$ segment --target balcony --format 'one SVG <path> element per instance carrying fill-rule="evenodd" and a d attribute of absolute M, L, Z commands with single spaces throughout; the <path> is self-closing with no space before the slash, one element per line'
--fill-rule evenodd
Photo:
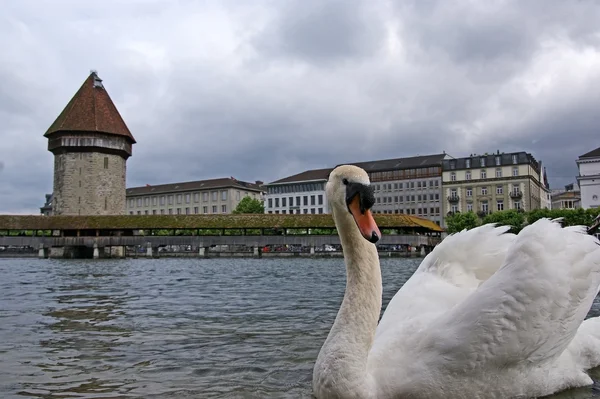
<path fill-rule="evenodd" d="M 510 192 L 510 197 L 513 199 L 521 199 L 523 195 L 524 194 L 520 191 L 522 190 L 514 190 Z"/>
<path fill-rule="evenodd" d="M 460 199 L 461 198 L 457 195 L 452 195 L 448 196 L 448 201 L 451 203 L 458 203 Z"/>

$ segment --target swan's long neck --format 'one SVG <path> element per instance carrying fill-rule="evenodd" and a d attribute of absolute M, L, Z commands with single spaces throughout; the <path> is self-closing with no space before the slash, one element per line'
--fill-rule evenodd
<path fill-rule="evenodd" d="M 334 209 L 334 217 L 343 249 L 347 274 L 347 283 L 344 298 L 332 328 L 319 354 L 314 370 L 314 388 L 324 395 L 337 393 L 344 397 L 344 393 L 351 393 L 351 397 L 367 397 L 373 394 L 367 369 L 367 358 L 373 342 L 382 304 L 382 289 L 380 265 L 376 247 L 362 237 L 351 216 L 342 215 L 337 219 Z"/>

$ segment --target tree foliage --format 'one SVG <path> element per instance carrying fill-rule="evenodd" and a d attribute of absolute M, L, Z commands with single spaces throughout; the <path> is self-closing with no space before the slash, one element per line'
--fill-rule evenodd
<path fill-rule="evenodd" d="M 231 212 L 234 214 L 264 214 L 264 204 L 260 200 L 252 198 L 246 195 L 238 204 L 236 208 Z"/>
<path fill-rule="evenodd" d="M 565 209 L 538 209 L 527 212 L 512 210 L 499 211 L 488 214 L 481 218 L 472 212 L 462 213 L 458 213 L 450 215 L 446 218 L 447 232 L 452 233 L 460 232 L 464 229 L 470 229 L 478 226 L 482 224 L 493 223 L 500 225 L 511 226 L 510 232 L 517 233 L 525 226 L 533 223 L 541 218 L 557 219 L 561 217 L 563 226 L 570 226 L 579 225 L 590 226 L 597 215 L 600 214 L 600 207 L 593 209 L 577 209 L 573 210 Z"/>
<path fill-rule="evenodd" d="M 470 229 L 476 227 L 478 224 L 478 217 L 472 212 L 467 212 L 465 213 L 455 213 L 450 215 L 446 217 L 447 232 L 452 233 L 459 232 L 465 229 Z"/>

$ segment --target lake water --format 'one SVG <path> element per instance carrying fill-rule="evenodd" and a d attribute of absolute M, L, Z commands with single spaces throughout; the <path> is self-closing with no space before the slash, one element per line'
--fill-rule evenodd
<path fill-rule="evenodd" d="M 311 397 L 312 366 L 338 310 L 345 284 L 343 260 L 337 259 L 153 259 L 88 261 L 74 260 L 0 259 L 0 398 L 296 398 Z M 384 287 L 384 307 L 418 265 L 421 259 L 397 259 L 381 259 Z M 565 393 L 555 397 L 584 399 L 596 396 L 600 392 L 596 386 Z M 600 315 L 600 307 L 597 302 L 590 313 Z"/>

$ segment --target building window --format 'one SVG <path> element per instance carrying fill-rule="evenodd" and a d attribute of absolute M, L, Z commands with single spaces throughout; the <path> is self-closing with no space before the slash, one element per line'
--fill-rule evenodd
<path fill-rule="evenodd" d="M 209 196 L 208 192 L 205 192 L 202 194 L 203 202 L 208 202 Z"/>
<path fill-rule="evenodd" d="M 152 214 L 155 215 L 157 214 L 157 212 L 154 208 L 154 210 L 152 210 Z"/>
<path fill-rule="evenodd" d="M 498 168 L 497 170 L 496 168 L 495 174 L 497 178 L 503 177 L 502 176 L 502 169 Z"/>
<path fill-rule="evenodd" d="M 194 207 L 194 214 L 198 214 L 199 212 L 199 207 Z"/>
<path fill-rule="evenodd" d="M 203 206 L 203 214 L 208 214 L 208 208 L 207 206 Z"/>
<path fill-rule="evenodd" d="M 310 201 L 311 199 L 311 205 L 314 206 L 316 204 L 315 199 L 316 201 L 315 195 L 311 195 Z"/>
<path fill-rule="evenodd" d="M 108 169 L 108 157 L 104 157 L 104 169 Z"/>
<path fill-rule="evenodd" d="M 107 202 L 108 198 L 106 196 L 105 198 L 104 205 L 104 209 L 107 210 Z"/>
<path fill-rule="evenodd" d="M 165 196 L 161 196 L 160 199 L 160 205 L 163 206 L 165 205 Z"/>
<path fill-rule="evenodd" d="M 488 202 L 486 201 L 481 203 L 481 211 L 487 214 L 489 211 Z"/>
<path fill-rule="evenodd" d="M 485 161 L 485 157 L 481 157 L 480 160 L 480 165 L 481 167 L 485 167 L 486 165 Z"/>
<path fill-rule="evenodd" d="M 170 215 L 173 214 L 173 210 L 174 209 L 170 208 L 169 207 L 168 212 Z"/>
<path fill-rule="evenodd" d="M 450 176 L 451 177 L 451 181 L 456 181 L 456 173 L 454 172 L 452 172 Z"/>
<path fill-rule="evenodd" d="M 161 209 L 160 212 L 161 215 L 164 215 L 165 211 L 164 209 Z"/>
<path fill-rule="evenodd" d="M 518 163 L 517 156 L 518 155 L 514 154 L 512 156 L 512 162 L 513 164 L 517 164 Z"/>
<path fill-rule="evenodd" d="M 496 166 L 500 166 L 501 164 L 501 158 L 500 156 L 496 156 L 495 159 L 495 164 Z"/>
<path fill-rule="evenodd" d="M 521 203 L 519 201 L 515 201 L 517 202 L 514 202 L 514 209 L 518 209 L 517 210 L 521 209 Z"/>
<path fill-rule="evenodd" d="M 503 186 L 500 185 L 496 187 L 496 194 L 503 194 Z"/>
<path fill-rule="evenodd" d="M 150 201 L 149 197 L 144 197 L 144 206 L 149 206 Z"/>
<path fill-rule="evenodd" d="M 518 167 L 513 167 L 513 176 L 519 176 L 519 172 Z"/>
<path fill-rule="evenodd" d="M 240 191 L 236 191 L 236 200 L 239 201 L 241 197 L 241 195 Z"/>
<path fill-rule="evenodd" d="M 132 208 L 133 208 L 135 204 L 134 199 L 130 199 L 129 202 L 129 207 Z"/>
<path fill-rule="evenodd" d="M 186 194 L 185 196 L 185 200 L 186 204 L 189 204 L 191 200 L 191 194 Z"/>
<path fill-rule="evenodd" d="M 199 202 L 199 193 L 194 193 L 194 202 L 197 202 L 195 203 Z"/>
<path fill-rule="evenodd" d="M 451 208 L 451 212 L 456 213 L 458 212 L 458 206 L 456 205 L 452 205 Z"/>
<path fill-rule="evenodd" d="M 212 201 L 217 201 L 218 199 L 218 193 L 219 192 L 215 191 L 213 192 L 212 193 Z"/>
<path fill-rule="evenodd" d="M 227 191 L 225 190 L 223 191 L 221 191 L 221 199 L 222 201 L 226 201 L 227 199 Z"/>
<path fill-rule="evenodd" d="M 190 214 L 190 209 L 191 208 L 187 207 L 185 209 L 185 214 L 188 215 Z"/>
<path fill-rule="evenodd" d="M 498 200 L 497 203 L 497 210 L 499 211 L 503 211 L 504 209 L 504 205 L 503 200 Z"/>
<path fill-rule="evenodd" d="M 318 212 L 319 214 L 323 214 L 323 208 L 318 208 Z"/>
<path fill-rule="evenodd" d="M 324 195 L 320 194 L 318 196 L 318 205 L 323 205 L 323 196 Z"/>
<path fill-rule="evenodd" d="M 471 161 L 470 159 L 466 159 L 465 164 L 466 162 L 466 168 L 470 168 L 471 166 Z"/>
<path fill-rule="evenodd" d="M 155 206 L 157 205 L 157 198 L 158 197 L 154 196 L 152 198 L 152 205 Z"/>
<path fill-rule="evenodd" d="M 279 207 L 279 198 L 275 198 L 275 206 L 276 208 Z"/>
<path fill-rule="evenodd" d="M 484 179 L 488 176 L 487 175 L 485 170 L 481 170 L 480 174 L 480 178 L 483 179 Z"/>
<path fill-rule="evenodd" d="M 467 171 L 465 175 L 465 179 L 467 180 L 471 180 L 472 176 L 471 178 L 471 172 L 469 171 Z"/>
<path fill-rule="evenodd" d="M 221 211 L 223 212 L 221 213 L 226 213 L 227 211 L 227 207 L 226 205 L 222 205 Z"/>
<path fill-rule="evenodd" d="M 294 197 L 289 197 L 289 205 L 290 207 L 294 205 Z"/>
<path fill-rule="evenodd" d="M 467 203 L 467 211 L 469 212 L 473 211 L 473 204 L 471 203 Z"/>
<path fill-rule="evenodd" d="M 181 204 L 182 202 L 182 196 L 183 195 L 179 194 L 177 196 L 177 204 Z"/>
<path fill-rule="evenodd" d="M 482 187 L 481 190 L 481 194 L 483 195 L 487 195 L 487 187 Z"/>
<path fill-rule="evenodd" d="M 466 196 L 468 197 L 472 197 L 472 188 L 466 188 Z"/>
<path fill-rule="evenodd" d="M 215 214 L 217 213 L 217 207 L 218 206 L 214 205 L 212 207 L 212 213 Z"/>
<path fill-rule="evenodd" d="M 168 198 L 168 204 L 171 205 L 173 204 L 173 195 L 169 195 Z"/>
<path fill-rule="evenodd" d="M 181 208 L 177 208 L 176 211 L 177 214 L 181 214 Z"/>
<path fill-rule="evenodd" d="M 137 206 L 140 207 L 142 206 L 142 198 L 137 198 Z"/>
<path fill-rule="evenodd" d="M 273 203 L 272 198 L 269 198 L 268 201 L 268 206 L 266 207 L 271 208 L 273 207 Z"/>

